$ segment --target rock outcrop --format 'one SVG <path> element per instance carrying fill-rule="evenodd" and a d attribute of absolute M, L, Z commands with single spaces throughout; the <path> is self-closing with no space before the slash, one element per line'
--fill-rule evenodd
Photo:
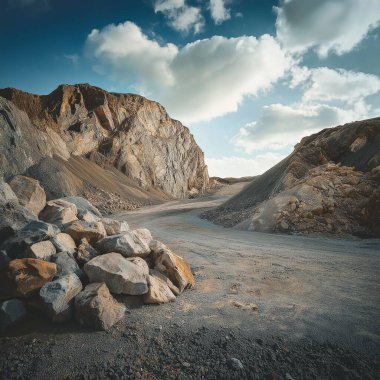
<path fill-rule="evenodd" d="M 0 90 L 0 167 L 3 175 L 7 178 L 28 171 L 29 175 L 41 181 L 50 198 L 72 195 L 80 191 L 90 191 L 92 183 L 86 176 L 92 177 L 86 161 L 79 162 L 75 157 L 81 157 L 85 160 L 89 159 L 96 166 L 98 172 L 105 176 L 101 169 L 106 165 L 114 168 L 138 184 L 142 192 L 139 196 L 151 194 L 152 199 L 164 196 L 179 198 L 187 196 L 191 193 L 203 191 L 208 184 L 208 174 L 203 155 L 189 131 L 178 121 L 171 119 L 161 105 L 137 95 L 109 93 L 99 88 L 84 84 L 77 85 L 62 85 L 48 95 L 35 95 L 10 88 Z M 52 183 L 62 181 L 65 194 L 50 194 Z M 87 166 L 85 175 L 77 176 L 76 171 L 79 165 Z"/>
<path fill-rule="evenodd" d="M 202 216 L 224 226 L 236 226 L 250 230 L 273 232 L 277 231 L 293 233 L 308 233 L 343 235 L 350 234 L 361 236 L 380 237 L 380 118 L 376 118 L 344 125 L 322 131 L 314 135 L 304 138 L 297 144 L 293 153 L 278 164 L 256 179 L 241 192 L 216 209 L 204 213 Z"/>

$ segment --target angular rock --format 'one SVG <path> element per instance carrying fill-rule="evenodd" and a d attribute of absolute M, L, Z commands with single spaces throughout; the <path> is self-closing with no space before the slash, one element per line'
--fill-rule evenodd
<path fill-rule="evenodd" d="M 18 199 L 16 195 L 10 186 L 1 178 L 0 179 L 0 203 L 5 204 L 10 202 L 15 203 L 19 203 Z"/>
<path fill-rule="evenodd" d="M 56 248 L 58 252 L 67 252 L 73 254 L 75 253 L 76 249 L 76 245 L 74 241 L 71 236 L 65 233 L 58 233 L 57 235 L 51 238 L 51 241 Z"/>
<path fill-rule="evenodd" d="M 102 223 L 100 222 L 91 223 L 83 221 L 78 220 L 71 223 L 65 228 L 64 232 L 70 235 L 76 243 L 80 242 L 82 238 L 86 238 L 90 242 L 96 242 L 106 236 L 106 232 Z"/>
<path fill-rule="evenodd" d="M 149 275 L 148 280 L 148 286 L 149 288 L 147 293 L 143 297 L 144 303 L 149 304 L 160 304 L 169 302 L 175 300 L 176 298 L 172 291 L 170 289 L 166 282 L 160 277 L 153 275 Z"/>
<path fill-rule="evenodd" d="M 170 279 L 158 271 L 154 269 L 150 269 L 149 272 L 150 275 L 156 277 L 157 277 L 166 283 L 166 284 L 175 296 L 177 296 L 181 293 L 177 286 L 174 285 Z"/>
<path fill-rule="evenodd" d="M 56 322 L 64 322 L 72 318 L 74 310 L 74 297 L 82 291 L 82 283 L 76 274 L 72 273 L 72 274 L 62 277 L 52 282 L 47 283 L 41 288 L 39 293 L 43 303 L 42 309 L 51 321 Z"/>
<path fill-rule="evenodd" d="M 31 245 L 28 249 L 28 254 L 27 252 L 28 257 L 44 260 L 49 261 L 52 255 L 56 254 L 56 249 L 54 245 L 49 241 L 42 241 Z"/>
<path fill-rule="evenodd" d="M 105 228 L 106 232 L 108 236 L 121 234 L 129 231 L 129 226 L 127 222 L 125 221 L 121 221 L 109 218 L 102 218 L 102 222 Z"/>
<path fill-rule="evenodd" d="M 89 278 L 90 282 L 104 282 L 112 293 L 118 294 L 137 295 L 145 294 L 148 290 L 147 279 L 149 272 L 148 266 L 144 260 L 139 258 L 133 258 L 133 261 L 124 257 L 118 253 L 113 252 L 96 257 L 84 265 L 84 270 Z"/>
<path fill-rule="evenodd" d="M 78 219 L 77 216 L 77 208 L 75 204 L 69 202 L 62 199 L 56 199 L 47 202 L 46 206 L 39 215 L 39 218 L 44 221 L 54 224 L 61 225 L 69 223 Z"/>
<path fill-rule="evenodd" d="M 110 293 L 105 283 L 94 283 L 87 285 L 85 289 L 75 297 L 75 311 L 76 319 L 80 324 L 100 330 L 107 330 L 120 320 L 122 319 L 125 313 L 126 307 L 115 300 Z"/>
<path fill-rule="evenodd" d="M 51 257 L 51 261 L 57 265 L 57 272 L 56 277 L 59 278 L 75 273 L 80 279 L 84 280 L 84 273 L 79 267 L 72 253 L 64 252 L 59 252 L 52 256 Z"/>
<path fill-rule="evenodd" d="M 46 195 L 44 189 L 40 185 L 39 181 L 32 178 L 20 175 L 14 176 L 9 184 L 16 195 L 18 199 L 20 204 L 26 208 L 35 215 L 38 216 L 41 210 L 45 207 L 46 201 Z"/>
<path fill-rule="evenodd" d="M 26 297 L 32 295 L 46 283 L 52 281 L 57 272 L 57 268 L 55 264 L 42 260 L 30 258 L 26 258 L 22 259 L 16 259 L 9 262 L 0 275 L 0 299 L 8 299 L 18 297 Z"/>
<path fill-rule="evenodd" d="M 91 246 L 86 238 L 82 238 L 77 251 L 75 254 L 75 257 L 79 264 L 82 266 L 92 259 L 100 254 L 96 249 Z"/>
<path fill-rule="evenodd" d="M 102 216 L 102 215 L 98 209 L 87 200 L 84 198 L 77 196 L 69 196 L 67 197 L 61 198 L 66 201 L 74 204 L 77 208 L 77 215 L 80 220 L 91 221 L 86 219 L 90 218 L 89 214 L 90 215 L 96 220 L 93 221 L 98 221 Z"/>
<path fill-rule="evenodd" d="M 152 240 L 150 246 L 152 253 L 155 269 L 157 270 L 166 276 L 178 287 L 180 292 L 181 292 L 185 289 L 193 287 L 195 284 L 195 280 L 189 266 L 183 258 L 179 256 L 174 253 L 167 247 L 162 243 L 156 240 Z"/>
<path fill-rule="evenodd" d="M 27 312 L 24 306 L 23 302 L 17 299 L 11 299 L 0 303 L 0 332 L 5 330 L 12 325 L 20 320 L 25 316 Z"/>
<path fill-rule="evenodd" d="M 137 229 L 139 230 L 130 231 L 117 235 L 109 236 L 99 241 L 97 245 L 100 251 L 104 253 L 112 252 L 116 252 L 121 254 L 126 257 L 132 257 L 136 256 L 143 257 L 147 257 L 150 253 L 150 249 L 149 244 L 152 239 L 150 232 L 146 229 Z"/>

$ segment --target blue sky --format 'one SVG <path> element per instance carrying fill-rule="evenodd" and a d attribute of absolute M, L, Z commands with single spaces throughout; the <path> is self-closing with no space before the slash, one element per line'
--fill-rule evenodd
<path fill-rule="evenodd" d="M 380 0 L 292 0 L 288 1 L 224 0 L 64 0 L 0 0 L 0 34 L 2 49 L 0 64 L 0 87 L 15 87 L 32 93 L 47 94 L 60 84 L 89 83 L 110 91 L 139 93 L 162 103 L 172 117 L 177 118 L 187 125 L 204 151 L 211 175 L 236 176 L 260 174 L 288 154 L 302 137 L 324 128 L 355 120 L 380 116 Z"/>

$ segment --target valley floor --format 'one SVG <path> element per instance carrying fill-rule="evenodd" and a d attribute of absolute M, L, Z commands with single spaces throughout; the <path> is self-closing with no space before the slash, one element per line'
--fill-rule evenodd
<path fill-rule="evenodd" d="M 185 257 L 191 265 L 197 281 L 196 288 L 183 294 L 173 303 L 156 307 L 139 305 L 129 298 L 130 310 L 124 321 L 108 332 L 91 332 L 75 325 L 56 326 L 46 322 L 42 327 L 37 318 L 0 339 L 0 378 L 47 378 L 68 379 L 72 378 L 207 379 L 347 379 L 375 379 L 379 377 L 380 331 L 380 240 L 346 240 L 265 234 L 222 228 L 197 217 L 201 212 L 222 202 L 243 184 L 236 184 L 221 189 L 216 195 L 192 200 L 176 201 L 115 215 L 115 217 L 127 220 L 132 227 L 145 227 L 151 230 L 154 237 L 168 245 L 175 252 Z"/>

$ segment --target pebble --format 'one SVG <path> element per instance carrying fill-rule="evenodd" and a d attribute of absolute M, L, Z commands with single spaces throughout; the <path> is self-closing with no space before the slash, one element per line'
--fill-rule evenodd
<path fill-rule="evenodd" d="M 240 360 L 236 358 L 230 358 L 229 363 L 229 365 L 232 369 L 237 370 L 242 370 L 244 367 Z"/>

